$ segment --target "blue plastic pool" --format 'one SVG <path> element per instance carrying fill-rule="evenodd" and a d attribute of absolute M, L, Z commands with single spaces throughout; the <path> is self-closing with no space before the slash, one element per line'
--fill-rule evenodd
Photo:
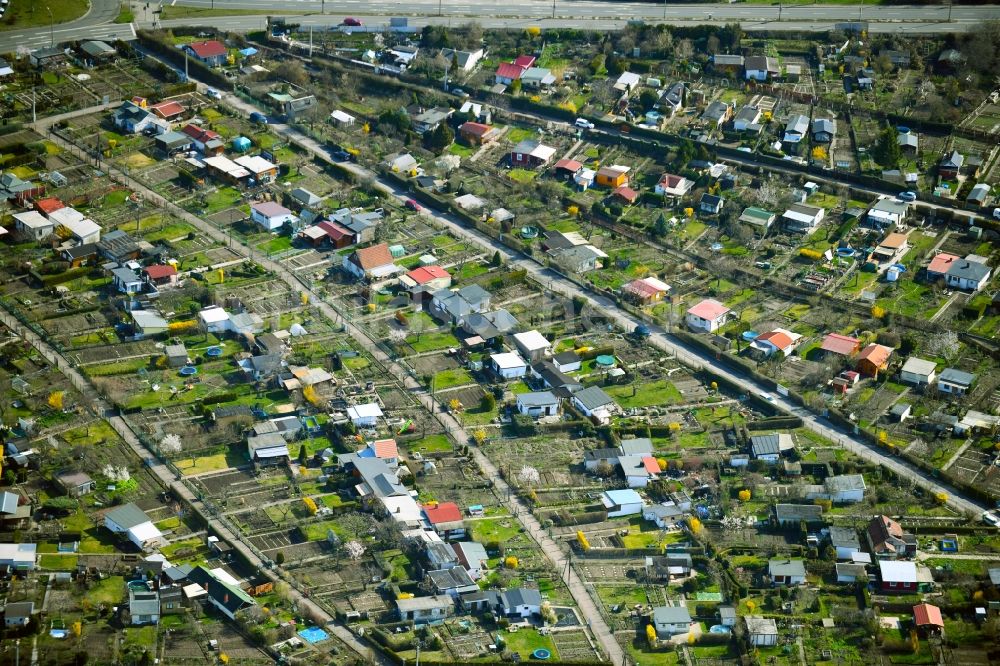
<path fill-rule="evenodd" d="M 308 642 L 313 644 L 318 643 L 328 638 L 328 634 L 323 630 L 318 627 L 309 627 L 298 632 L 299 636 Z"/>
<path fill-rule="evenodd" d="M 222 348 L 219 346 L 212 346 L 207 348 L 205 354 L 209 357 L 213 358 L 221 356 L 223 352 Z"/>
<path fill-rule="evenodd" d="M 547 660 L 551 657 L 551 653 L 548 649 L 542 648 L 538 648 L 532 652 L 532 657 L 539 660 Z"/>
<path fill-rule="evenodd" d="M 842 247 L 836 249 L 836 254 L 841 257 L 852 257 L 856 254 L 856 250 L 852 248 L 848 247 Z"/>
<path fill-rule="evenodd" d="M 709 629 L 710 633 L 717 634 L 727 634 L 731 633 L 730 628 L 724 625 L 714 625 Z"/>
<path fill-rule="evenodd" d="M 613 367 L 616 363 L 614 355 L 599 355 L 596 359 L 596 364 L 603 367 Z"/>
<path fill-rule="evenodd" d="M 197 374 L 197 368 L 193 366 L 183 366 L 179 371 L 180 376 L 192 376 Z"/>
<path fill-rule="evenodd" d="M 760 335 L 755 331 L 748 330 L 743 332 L 740 336 L 746 341 L 753 341 Z"/>

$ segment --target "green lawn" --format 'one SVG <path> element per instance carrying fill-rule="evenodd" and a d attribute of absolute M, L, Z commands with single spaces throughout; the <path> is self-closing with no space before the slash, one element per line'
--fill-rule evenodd
<path fill-rule="evenodd" d="M 46 27 L 71 21 L 83 16 L 88 10 L 89 0 L 61 0 L 47 3 L 32 1 L 15 1 L 7 5 L 7 10 L 3 18 L 0 22 L 0 30 L 7 30 L 22 29 L 34 27 Z"/>
<path fill-rule="evenodd" d="M 502 544 L 514 539 L 522 530 L 517 520 L 511 516 L 501 518 L 491 518 L 466 522 L 468 527 L 470 527 L 473 540 L 482 543 L 496 542 Z"/>
<path fill-rule="evenodd" d="M 53 570 L 71 571 L 76 569 L 78 560 L 78 556 L 74 554 L 42 554 L 39 558 L 39 566 L 44 569 Z"/>
<path fill-rule="evenodd" d="M 279 236 L 258 244 L 257 247 L 263 252 L 267 253 L 268 255 L 286 251 L 292 248 L 292 237 L 285 235 L 279 235 Z"/>
<path fill-rule="evenodd" d="M 450 388 L 475 383 L 469 372 L 463 368 L 459 367 L 442 371 L 435 374 L 433 380 L 433 388 L 435 392 L 441 391 Z M 466 405 L 466 407 L 474 407 L 471 405 Z"/>
<path fill-rule="evenodd" d="M 94 605 L 101 604 L 107 604 L 111 605 L 120 603 L 125 598 L 125 591 L 124 578 L 121 576 L 111 576 L 96 583 L 87 591 L 86 596 L 87 600 Z"/>
<path fill-rule="evenodd" d="M 537 176 L 537 172 L 518 168 L 514 168 L 507 175 L 514 181 L 521 184 L 528 184 L 534 181 Z"/>
<path fill-rule="evenodd" d="M 452 444 L 445 434 L 434 434 L 404 445 L 410 450 L 422 453 L 445 452 L 449 452 L 453 450 Z"/>
<path fill-rule="evenodd" d="M 522 629 L 513 633 L 509 632 L 502 632 L 500 636 L 510 651 L 520 653 L 523 660 L 531 660 L 531 655 L 534 650 L 541 648 L 550 650 L 552 660 L 558 660 L 558 653 L 550 635 L 540 635 L 536 629 Z"/>
<path fill-rule="evenodd" d="M 621 407 L 627 408 L 679 403 L 683 401 L 683 396 L 669 380 L 658 380 L 652 383 L 604 387 L 605 392 L 616 400 Z"/>
<path fill-rule="evenodd" d="M 459 347 L 460 344 L 457 338 L 449 331 L 427 331 L 409 336 L 406 340 L 407 344 L 417 353 L 420 353 L 455 347 Z"/>
<path fill-rule="evenodd" d="M 237 189 L 230 187 L 223 187 L 206 195 L 205 199 L 207 203 L 206 208 L 206 214 L 210 215 L 237 205 L 242 202 L 242 195 Z"/>
<path fill-rule="evenodd" d="M 475 148 L 458 143 L 452 143 L 447 150 L 448 153 L 459 156 L 463 158 L 468 158 L 475 154 L 476 150 Z"/>
<path fill-rule="evenodd" d="M 248 463 L 246 458 L 231 451 L 195 458 L 190 458 L 175 460 L 174 463 L 181 472 L 186 476 L 221 470 Z"/>
<path fill-rule="evenodd" d="M 535 132 L 529 129 L 517 127 L 511 127 L 506 135 L 507 140 L 513 144 L 516 144 L 525 139 L 530 139 L 535 137 Z"/>

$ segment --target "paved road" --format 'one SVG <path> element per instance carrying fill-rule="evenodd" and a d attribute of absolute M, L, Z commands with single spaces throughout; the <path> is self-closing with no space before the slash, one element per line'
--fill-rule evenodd
<path fill-rule="evenodd" d="M 567 10 L 563 16 L 533 17 L 466 15 L 457 11 L 441 15 L 418 15 L 410 17 L 409 26 L 418 30 L 426 25 L 459 25 L 473 20 L 486 29 L 522 29 L 532 26 L 548 29 L 571 29 L 605 31 L 616 31 L 626 28 L 630 19 L 617 14 L 612 17 L 577 17 Z M 776 11 L 770 7 L 757 5 L 758 11 L 745 18 L 693 14 L 664 18 L 651 17 L 645 20 L 649 23 L 663 23 L 680 26 L 707 23 L 720 24 L 738 22 L 745 29 L 759 32 L 775 31 L 824 32 L 836 29 L 841 20 L 815 16 L 811 18 L 789 18 L 789 7 L 783 10 L 781 21 L 776 20 Z M 973 16 L 956 18 L 951 22 L 946 22 L 947 8 L 939 12 L 941 18 L 928 18 L 924 20 L 909 20 L 897 19 L 869 22 L 869 33 L 917 34 L 965 32 L 980 24 L 983 19 Z M 399 16 L 398 12 L 388 9 L 383 13 L 376 13 L 366 10 L 357 13 L 317 14 L 288 17 L 297 24 L 318 29 L 335 28 L 347 15 L 361 17 L 368 29 L 385 29 L 391 16 Z M 246 32 L 263 29 L 266 17 L 260 16 L 215 17 L 200 19 L 168 19 L 158 24 L 165 28 L 204 25 L 235 32 Z M 987 7 L 987 16 L 1000 17 L 1000 9 Z M 137 15 L 137 23 L 148 26 L 152 21 Z M 693 9 L 704 5 L 684 5 Z M 275 9 L 274 15 L 280 15 L 280 10 Z M 956 16 L 960 7 L 955 7 Z"/>
<path fill-rule="evenodd" d="M 991 5 L 962 5 L 951 8 L 946 4 L 934 5 L 865 5 L 861 4 L 787 5 L 780 7 L 777 2 L 771 5 L 738 3 L 732 4 L 666 4 L 580 0 L 557 0 L 553 2 L 534 0 L 511 0 L 501 3 L 479 3 L 467 0 L 340 0 L 336 2 L 319 0 L 177 0 L 172 4 L 196 7 L 235 8 L 274 11 L 325 12 L 335 16 L 375 17 L 406 16 L 490 19 L 569 19 L 581 21 L 606 20 L 637 20 L 678 22 L 737 21 L 754 23 L 779 20 L 793 22 L 881 21 L 904 22 L 947 22 L 950 8 L 953 23 L 975 22 L 998 17 L 999 7 Z"/>
<path fill-rule="evenodd" d="M 423 213 L 431 216 L 454 233 L 490 253 L 499 252 L 507 262 L 524 269 L 552 292 L 567 298 L 579 297 L 629 332 L 640 324 L 646 324 L 652 332 L 649 342 L 662 351 L 674 356 L 686 365 L 698 369 L 706 369 L 732 382 L 748 395 L 769 393 L 768 389 L 748 376 L 736 372 L 721 364 L 712 356 L 699 350 L 689 349 L 661 326 L 648 324 L 618 309 L 613 301 L 584 289 L 534 260 L 515 252 L 499 241 L 467 227 L 456 217 L 425 208 Z M 902 460 L 888 455 L 806 409 L 778 395 L 771 395 L 770 399 L 777 410 L 800 417 L 809 429 L 841 445 L 856 455 L 872 463 L 881 465 L 902 476 L 912 478 L 928 492 L 946 494 L 950 505 L 959 511 L 979 513 L 988 508 L 978 501 L 965 497 L 952 488 Z M 283 125 L 273 125 L 274 130 L 323 159 L 328 160 L 327 151 L 316 142 L 293 128 Z M 372 172 L 355 164 L 346 164 L 348 168 L 361 177 L 371 179 L 383 189 L 399 200 L 409 199 L 408 193 L 381 180 Z M 229 102 L 246 113 L 261 110 L 240 100 Z"/>
<path fill-rule="evenodd" d="M 91 7 L 87 14 L 74 21 L 62 24 L 18 30 L 0 32 L 0 53 L 14 52 L 20 47 L 36 48 L 49 46 L 52 40 L 57 44 L 78 39 L 134 39 L 134 31 L 130 25 L 112 23 L 119 13 L 119 0 L 91 0 Z M 44 6 L 43 0 L 12 0 L 16 2 L 37 2 Z M 48 0 L 53 3 L 59 0 Z"/>

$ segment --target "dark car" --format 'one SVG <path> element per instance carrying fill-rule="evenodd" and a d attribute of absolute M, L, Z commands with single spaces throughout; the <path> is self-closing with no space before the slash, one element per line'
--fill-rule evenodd
<path fill-rule="evenodd" d="M 349 26 L 358 27 L 362 26 L 361 20 L 352 17 L 348 17 L 343 20 L 342 25 Z"/>

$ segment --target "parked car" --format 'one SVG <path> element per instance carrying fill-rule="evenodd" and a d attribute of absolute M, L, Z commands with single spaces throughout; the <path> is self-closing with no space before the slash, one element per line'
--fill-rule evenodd
<path fill-rule="evenodd" d="M 252 123 L 265 125 L 268 124 L 268 120 L 266 116 L 259 112 L 252 112 L 249 118 Z"/>
<path fill-rule="evenodd" d="M 908 202 L 912 202 L 916 201 L 917 197 L 917 193 L 910 191 L 904 191 L 897 196 L 901 201 Z"/>
<path fill-rule="evenodd" d="M 363 25 L 361 20 L 352 17 L 348 17 L 343 20 L 342 25 L 346 26 L 359 27 Z"/>
<path fill-rule="evenodd" d="M 407 199 L 405 202 L 405 207 L 413 211 L 417 211 L 417 212 L 421 211 L 423 207 L 416 200 L 412 199 Z"/>
<path fill-rule="evenodd" d="M 994 219 L 1000 220 L 1000 208 L 994 208 L 992 215 L 993 215 Z"/>
<path fill-rule="evenodd" d="M 576 127 L 591 130 L 595 128 L 595 124 L 591 122 L 584 118 L 577 118 L 574 123 Z"/>
<path fill-rule="evenodd" d="M 208 88 L 206 91 L 206 95 L 211 98 L 216 99 L 222 99 L 223 95 L 219 90 L 212 88 Z"/>
<path fill-rule="evenodd" d="M 982 521 L 987 524 L 996 527 L 1000 527 L 1000 518 L 996 511 L 987 511 L 982 514 Z"/>

